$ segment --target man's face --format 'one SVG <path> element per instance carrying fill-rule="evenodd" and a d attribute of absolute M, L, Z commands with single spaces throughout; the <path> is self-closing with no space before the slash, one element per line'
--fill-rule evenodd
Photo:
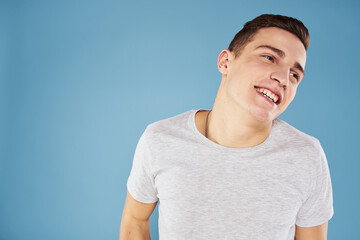
<path fill-rule="evenodd" d="M 272 121 L 286 109 L 295 96 L 297 88 L 304 75 L 303 69 L 305 68 L 306 58 L 306 51 L 301 41 L 293 34 L 279 28 L 270 27 L 272 28 L 262 28 L 253 36 L 253 40 L 246 45 L 241 52 L 241 55 L 235 59 L 233 53 L 226 50 L 228 54 L 223 54 L 224 57 L 228 56 L 227 67 L 223 75 L 226 93 L 232 102 L 260 121 Z M 221 53 L 219 59 L 221 58 Z"/>

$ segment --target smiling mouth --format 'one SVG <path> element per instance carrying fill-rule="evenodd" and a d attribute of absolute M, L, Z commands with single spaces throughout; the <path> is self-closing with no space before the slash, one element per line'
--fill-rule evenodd
<path fill-rule="evenodd" d="M 269 99 L 270 100 L 276 104 L 279 104 L 280 101 L 279 100 L 280 98 L 276 94 L 272 92 L 268 89 L 255 87 L 256 91 L 258 92 Z"/>

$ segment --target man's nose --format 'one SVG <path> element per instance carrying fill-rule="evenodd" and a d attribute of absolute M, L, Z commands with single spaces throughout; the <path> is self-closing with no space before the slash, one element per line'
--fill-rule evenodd
<path fill-rule="evenodd" d="M 283 86 L 287 86 L 289 81 L 289 70 L 287 69 L 281 69 L 279 68 L 272 72 L 270 78 L 277 81 Z"/>

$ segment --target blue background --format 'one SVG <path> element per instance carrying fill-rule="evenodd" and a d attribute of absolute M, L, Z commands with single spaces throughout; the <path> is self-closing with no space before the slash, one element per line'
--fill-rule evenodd
<path fill-rule="evenodd" d="M 0 239 L 118 239 L 120 222 L 126 194 L 126 183 L 131 167 L 136 144 L 147 124 L 193 109 L 211 109 L 221 78 L 216 63 L 218 54 L 225 49 L 245 22 L 263 13 L 281 14 L 300 18 L 308 28 L 311 36 L 305 77 L 292 104 L 280 118 L 320 140 L 327 155 L 333 184 L 335 216 L 329 222 L 328 239 L 360 239 L 360 193 L 359 120 L 360 112 L 358 94 L 359 89 L 360 25 L 360 1 L 355 1 L 188 1 L 0 1 L 0 8 L 0 191 Z M 151 232 L 153 239 L 157 239 L 157 208 L 151 218 Z"/>

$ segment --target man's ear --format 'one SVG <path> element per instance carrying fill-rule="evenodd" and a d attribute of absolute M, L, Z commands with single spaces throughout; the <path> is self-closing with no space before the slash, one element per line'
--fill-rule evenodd
<path fill-rule="evenodd" d="M 225 50 L 222 50 L 218 57 L 218 63 L 217 61 L 218 69 L 223 75 L 228 73 L 228 69 L 230 65 L 230 63 L 229 61 L 231 57 L 231 52 L 227 49 L 223 49 Z"/>

